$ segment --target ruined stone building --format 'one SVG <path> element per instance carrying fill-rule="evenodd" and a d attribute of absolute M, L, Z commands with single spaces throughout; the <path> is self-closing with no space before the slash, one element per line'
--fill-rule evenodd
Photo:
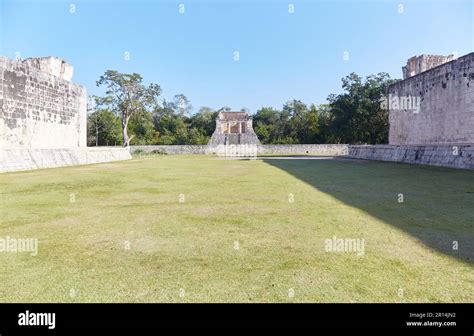
<path fill-rule="evenodd" d="M 51 148 L 86 147 L 86 89 L 80 85 L 71 82 L 73 67 L 57 57 L 31 58 L 24 60 L 11 60 L 0 56 L 0 146 L 7 147 Z"/>
<path fill-rule="evenodd" d="M 389 145 L 425 145 L 474 143 L 474 52 L 455 59 L 451 56 L 440 56 L 426 55 L 410 58 L 406 66 L 402 67 L 404 79 L 394 84 L 389 87 Z M 417 102 L 416 106 L 403 104 L 403 102 Z"/>
<path fill-rule="evenodd" d="M 243 111 L 238 112 L 224 111 L 218 113 L 216 120 L 216 128 L 209 142 L 209 146 L 230 145 L 260 145 L 260 142 L 253 129 L 252 118 L 247 112 Z"/>
<path fill-rule="evenodd" d="M 127 159 L 131 158 L 127 149 L 116 148 L 88 148 L 86 143 L 87 133 L 86 89 L 82 86 L 71 82 L 73 71 L 73 67 L 60 58 L 54 57 L 31 58 L 24 60 L 13 60 L 0 56 L 0 172 L 55 167 L 78 164 L 84 164 Z"/>
<path fill-rule="evenodd" d="M 455 59 L 454 55 L 443 56 L 441 55 L 426 55 L 425 54 L 418 56 L 414 56 L 408 59 L 406 66 L 402 67 L 403 79 L 406 79 L 420 73 L 428 70 L 437 66 L 451 61 Z"/>

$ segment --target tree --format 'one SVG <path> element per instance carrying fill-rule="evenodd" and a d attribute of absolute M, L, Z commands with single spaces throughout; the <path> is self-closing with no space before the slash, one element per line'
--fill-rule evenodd
<path fill-rule="evenodd" d="M 190 117 L 189 122 L 190 120 L 190 127 L 195 128 L 200 131 L 200 133 L 209 138 L 213 133 L 215 129 L 216 122 L 215 120 L 217 116 L 217 112 L 212 109 L 208 107 L 201 107 L 197 113 Z"/>
<path fill-rule="evenodd" d="M 191 113 L 192 109 L 192 106 L 186 96 L 182 94 L 178 94 L 173 97 L 173 105 L 175 113 L 181 116 L 187 116 Z"/>
<path fill-rule="evenodd" d="M 283 112 L 287 112 L 289 116 L 289 124 L 287 128 L 287 137 L 294 140 L 297 143 L 315 143 L 319 129 L 318 120 L 318 115 L 316 106 L 312 104 L 310 109 L 308 109 L 307 105 L 299 100 L 293 100 L 286 103 L 283 108 Z"/>
<path fill-rule="evenodd" d="M 337 95 L 333 94 L 328 97 L 331 119 L 329 128 L 333 134 L 335 142 L 352 143 L 368 143 L 373 144 L 388 142 L 388 113 L 387 109 L 381 106 L 381 99 L 386 95 L 389 85 L 394 82 L 387 73 L 380 73 L 376 75 L 370 75 L 363 81 L 361 77 L 354 73 L 351 74 L 342 79 L 344 93 Z"/>
<path fill-rule="evenodd" d="M 129 127 L 129 132 L 131 133 L 130 140 L 130 144 L 143 144 L 141 145 L 155 144 L 158 140 L 160 133 L 155 130 L 153 120 L 153 115 L 150 111 L 142 110 L 136 113 L 130 118 Z"/>
<path fill-rule="evenodd" d="M 331 130 L 331 126 L 333 122 L 333 116 L 331 112 L 330 106 L 327 104 L 322 104 L 318 106 L 317 115 L 318 113 L 318 134 L 316 143 L 339 143 L 335 139 L 335 137 Z"/>
<path fill-rule="evenodd" d="M 88 141 L 89 145 L 99 146 L 120 144 L 122 141 L 121 130 L 121 126 L 120 120 L 113 112 L 108 109 L 98 109 L 88 115 L 87 121 L 88 131 Z"/>
<path fill-rule="evenodd" d="M 101 78 L 96 82 L 97 86 L 106 85 L 106 96 L 100 99 L 100 105 L 109 106 L 114 112 L 121 116 L 121 122 L 123 141 L 123 147 L 129 146 L 131 138 L 128 135 L 128 124 L 132 115 L 140 111 L 156 108 L 159 104 L 158 99 L 161 93 L 161 89 L 159 85 L 153 83 L 148 86 L 143 85 L 141 75 L 135 73 L 131 74 L 126 74 L 113 70 L 107 70 Z"/>
<path fill-rule="evenodd" d="M 278 129 L 280 125 L 280 116 L 281 112 L 271 107 L 263 107 L 257 111 L 253 118 L 253 123 L 255 132 L 262 143 L 266 144 L 270 144 L 277 143 L 276 139 L 277 139 L 279 133 Z"/>

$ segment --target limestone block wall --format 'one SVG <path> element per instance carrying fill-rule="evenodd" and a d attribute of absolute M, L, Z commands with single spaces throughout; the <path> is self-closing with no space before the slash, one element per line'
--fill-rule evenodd
<path fill-rule="evenodd" d="M 344 155 L 348 153 L 348 145 L 342 144 L 305 144 L 301 145 L 297 144 L 298 145 L 257 145 L 257 153 L 260 155 Z M 150 153 L 154 151 L 159 153 L 174 154 L 207 154 L 212 153 L 212 146 L 210 147 L 206 145 L 148 145 L 144 146 L 130 146 L 132 153 L 139 151 Z"/>
<path fill-rule="evenodd" d="M 0 148 L 11 147 L 36 148 L 69 148 L 86 147 L 86 92 L 85 88 L 70 81 L 73 71 L 72 66 L 55 57 L 35 58 L 24 60 L 10 60 L 4 57 L 0 57 Z"/>
<path fill-rule="evenodd" d="M 415 56 L 409 59 L 408 60 L 406 66 L 402 67 L 403 77 L 405 79 L 413 76 L 417 74 L 450 61 L 454 60 L 454 55 L 445 56 L 439 55 L 421 55 L 419 56 Z"/>
<path fill-rule="evenodd" d="M 76 165 L 90 164 L 132 159 L 128 148 L 112 147 L 51 148 L 47 149 L 41 148 L 0 148 L 0 173 L 27 170 L 60 167 Z"/>
<path fill-rule="evenodd" d="M 422 145 L 468 143 L 474 143 L 474 52 L 393 84 L 389 88 L 389 144 L 394 145 Z"/>
<path fill-rule="evenodd" d="M 406 145 L 402 146 L 386 145 L 353 145 L 349 146 L 349 150 L 348 157 L 361 159 L 385 161 L 400 162 L 415 164 L 421 164 L 457 168 L 474 169 L 474 144 L 467 145 L 463 144 L 457 145 L 444 145 L 422 146 L 414 146 Z"/>
<path fill-rule="evenodd" d="M 205 154 L 208 147 L 207 145 L 144 145 L 142 146 L 130 146 L 130 150 L 132 154 L 135 152 L 140 153 L 138 152 L 152 153 L 152 152 L 168 154 L 172 155 L 187 154 Z"/>
<path fill-rule="evenodd" d="M 348 151 L 348 145 L 344 144 L 295 144 L 293 145 L 262 145 L 258 146 L 258 154 L 261 155 L 346 155 Z"/>

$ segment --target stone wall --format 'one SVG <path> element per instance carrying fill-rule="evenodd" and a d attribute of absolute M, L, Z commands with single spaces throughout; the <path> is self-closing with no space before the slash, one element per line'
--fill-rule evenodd
<path fill-rule="evenodd" d="M 132 159 L 128 148 L 114 147 L 95 147 L 73 148 L 60 149 L 58 148 L 43 149 L 37 148 L 0 148 L 0 173 L 25 170 L 60 167 L 75 165 L 89 164 Z"/>
<path fill-rule="evenodd" d="M 421 55 L 419 56 L 415 56 L 409 59 L 408 60 L 406 66 L 402 67 L 403 78 L 406 79 L 420 73 L 455 59 L 454 55 L 445 56 L 439 55 Z"/>
<path fill-rule="evenodd" d="M 87 129 L 86 92 L 84 87 L 71 82 L 74 68 L 60 58 L 52 57 L 31 58 L 24 60 L 11 60 L 0 56 L 0 172 L 7 172 L 114 161 L 132 159 L 128 148 L 86 148 Z"/>
<path fill-rule="evenodd" d="M 85 88 L 70 81 L 73 71 L 72 66 L 55 57 L 35 58 L 24 60 L 10 60 L 4 57 L 0 57 L 0 147 L 49 148 L 63 148 L 86 147 L 86 92 Z"/>
<path fill-rule="evenodd" d="M 346 155 L 348 151 L 348 145 L 342 144 L 297 144 L 293 145 L 264 145 L 258 146 L 258 154 L 261 155 L 324 155 Z"/>
<path fill-rule="evenodd" d="M 421 164 L 459 168 L 474 169 L 474 144 L 441 145 L 425 146 L 413 146 L 407 145 L 403 146 L 387 145 L 356 145 L 334 144 L 308 144 L 306 145 L 263 145 L 257 146 L 258 155 L 298 155 L 345 156 L 349 158 L 409 163 L 416 164 Z M 187 145 L 153 146 L 131 146 L 131 153 L 139 151 L 149 153 L 153 152 L 171 154 L 210 154 L 211 147 L 204 145 Z"/>
<path fill-rule="evenodd" d="M 443 64 L 396 83 L 389 87 L 389 121 L 390 125 L 389 138 L 389 145 L 426 145 L 441 144 L 474 143 L 474 52 L 452 61 Z"/>
<path fill-rule="evenodd" d="M 348 145 L 340 144 L 306 144 L 302 145 L 257 145 L 257 153 L 260 155 L 345 155 L 348 151 Z M 171 154 L 209 154 L 212 148 L 205 145 L 150 145 L 146 146 L 131 146 L 131 152 L 141 151 L 149 153 L 153 152 Z"/>
<path fill-rule="evenodd" d="M 205 154 L 208 147 L 207 145 L 145 145 L 143 146 L 130 146 L 130 150 L 132 154 L 135 152 L 153 153 L 151 152 L 166 154 Z"/>
<path fill-rule="evenodd" d="M 474 144 L 460 144 L 458 145 L 444 145 L 422 146 L 412 146 L 406 145 L 402 146 L 388 145 L 353 145 L 349 146 L 349 152 L 348 157 L 361 159 L 385 161 L 400 162 L 415 164 L 422 164 L 457 168 L 474 169 Z"/>

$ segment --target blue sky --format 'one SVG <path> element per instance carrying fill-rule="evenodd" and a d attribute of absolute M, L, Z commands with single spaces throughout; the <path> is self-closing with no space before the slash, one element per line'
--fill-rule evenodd
<path fill-rule="evenodd" d="M 219 108 L 226 105 L 236 109 L 247 107 L 253 113 L 262 106 L 281 107 L 284 102 L 293 99 L 300 99 L 307 103 L 325 103 L 328 94 L 342 92 L 340 79 L 353 71 L 363 76 L 384 71 L 396 78 L 401 78 L 401 67 L 410 56 L 422 54 L 449 54 L 454 52 L 461 56 L 474 50 L 473 0 L 421 1 L 301 1 L 239 0 L 217 1 L 204 0 L 158 1 L 144 0 L 132 1 L 118 0 L 20 1 L 0 0 L 0 54 L 13 59 L 18 51 L 22 58 L 53 55 L 66 59 L 75 69 L 73 81 L 86 86 L 89 94 L 101 94 L 103 90 L 95 86 L 95 82 L 106 69 L 141 73 L 145 81 L 160 84 L 166 100 L 179 93 L 185 94 L 196 110 L 201 106 Z M 289 4 L 294 5 L 294 13 L 289 12 Z M 239 52 L 239 61 L 234 60 L 235 52 Z M 184 4 L 184 13 L 180 13 L 180 5 Z M 343 60 L 346 50 L 350 59 Z M 130 59 L 125 59 L 128 51 Z"/>

